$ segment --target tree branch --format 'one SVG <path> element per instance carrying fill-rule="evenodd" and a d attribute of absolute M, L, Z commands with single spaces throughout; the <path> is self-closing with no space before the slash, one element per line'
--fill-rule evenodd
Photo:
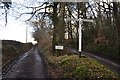
<path fill-rule="evenodd" d="M 46 4 L 48 4 L 48 2 L 43 3 L 42 5 L 35 7 L 29 7 L 22 4 L 19 4 L 25 7 L 26 8 L 39 8 L 45 5 Z"/>

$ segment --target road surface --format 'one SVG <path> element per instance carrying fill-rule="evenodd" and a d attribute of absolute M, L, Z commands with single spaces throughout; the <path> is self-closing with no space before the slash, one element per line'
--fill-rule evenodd
<path fill-rule="evenodd" d="M 5 78 L 46 78 L 46 73 L 44 68 L 43 61 L 40 55 L 39 55 L 36 47 L 33 47 L 30 51 L 24 54 L 17 62 L 8 72 L 4 77 Z"/>

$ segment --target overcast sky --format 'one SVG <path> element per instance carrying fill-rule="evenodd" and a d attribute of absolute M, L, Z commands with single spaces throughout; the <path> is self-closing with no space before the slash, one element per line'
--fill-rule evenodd
<path fill-rule="evenodd" d="M 26 32 L 26 27 L 28 27 L 28 33 L 27 31 L 28 35 L 27 38 L 28 40 L 27 39 L 28 42 L 32 42 L 35 40 L 32 38 L 32 34 L 33 28 L 29 25 L 27 25 L 24 21 L 28 19 L 30 16 L 31 15 L 24 15 L 20 18 L 16 19 L 17 18 L 19 14 L 16 12 L 18 12 L 22 13 L 31 11 L 32 10 L 28 10 L 23 7 L 22 7 L 19 5 L 16 4 L 20 4 L 20 3 L 27 6 L 31 6 L 38 5 L 34 2 L 32 2 L 37 0 L 18 0 L 16 3 L 15 0 L 13 0 L 14 3 L 12 5 L 13 9 L 12 7 L 9 11 L 8 18 L 8 22 L 6 27 L 3 25 L 5 25 L 5 21 L 4 16 L 6 15 L 2 15 L 2 12 L 4 12 L 4 10 L 0 10 L 0 39 L 3 40 L 14 40 L 22 42 L 26 42 Z"/>
<path fill-rule="evenodd" d="M 28 42 L 29 42 L 33 41 L 31 33 L 32 31 L 32 27 L 29 27 L 29 25 L 26 25 L 24 22 L 15 20 L 11 17 L 11 19 L 8 19 L 11 21 L 8 21 L 8 23 L 6 27 L 5 28 L 1 27 L 0 28 L 0 39 L 10 40 L 14 40 L 24 42 L 26 42 L 26 27 L 28 27 L 28 31 L 27 34 L 28 32 L 28 36 L 27 39 L 28 37 Z"/>

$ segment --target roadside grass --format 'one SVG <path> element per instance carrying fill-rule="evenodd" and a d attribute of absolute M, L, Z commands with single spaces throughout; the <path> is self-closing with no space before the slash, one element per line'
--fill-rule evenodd
<path fill-rule="evenodd" d="M 2 66 L 6 65 L 8 63 L 14 59 L 18 58 L 18 57 L 26 52 L 31 49 L 32 45 L 31 43 L 22 43 L 15 41 L 7 40 L 3 40 L 2 51 Z"/>
<path fill-rule="evenodd" d="M 12 46 L 8 45 L 2 47 L 3 49 L 2 53 L 3 51 L 2 58 L 2 64 L 4 65 L 8 62 L 13 59 L 13 55 L 15 58 L 17 54 L 18 55 L 16 48 Z"/>
<path fill-rule="evenodd" d="M 48 71 L 49 75 L 53 78 L 76 78 L 83 79 L 87 78 L 92 79 L 100 79 L 98 78 L 102 79 L 100 78 L 108 79 L 106 78 L 111 79 L 115 80 L 113 79 L 118 78 L 118 75 L 112 72 L 104 66 L 96 61 L 97 60 L 92 59 L 88 57 L 81 57 L 80 59 L 78 55 L 67 55 L 67 54 L 59 56 L 54 55 L 54 57 L 51 53 L 50 55 L 50 52 L 45 52 L 43 55 L 45 56 L 47 64 Z"/>

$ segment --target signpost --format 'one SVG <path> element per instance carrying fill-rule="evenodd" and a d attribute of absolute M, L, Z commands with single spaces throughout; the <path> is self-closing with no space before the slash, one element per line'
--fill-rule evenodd
<path fill-rule="evenodd" d="M 63 50 L 63 46 L 61 46 L 55 45 L 55 49 L 62 50 Z"/>
<path fill-rule="evenodd" d="M 76 19 L 67 18 L 67 21 L 79 21 L 79 26 L 78 30 L 79 34 L 79 52 L 81 57 L 82 45 L 82 23 L 85 22 L 93 22 L 93 20 L 85 19 L 80 19 L 82 18 Z"/>
<path fill-rule="evenodd" d="M 63 52 L 64 46 L 59 45 L 55 45 L 56 53 L 62 54 Z"/>

